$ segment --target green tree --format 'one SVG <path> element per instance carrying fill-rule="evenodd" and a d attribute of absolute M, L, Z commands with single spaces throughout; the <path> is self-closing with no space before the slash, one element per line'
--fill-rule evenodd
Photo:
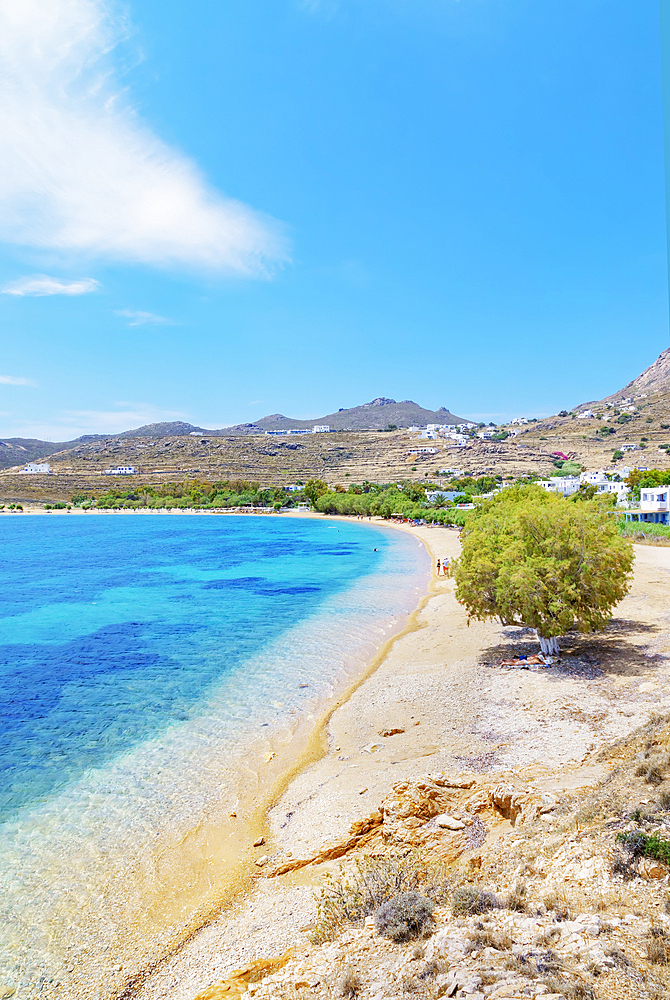
<path fill-rule="evenodd" d="M 320 479 L 310 479 L 304 486 L 303 491 L 313 506 L 315 506 L 317 499 L 329 491 L 327 483 Z"/>
<path fill-rule="evenodd" d="M 610 619 L 612 607 L 628 593 L 632 573 L 633 553 L 631 544 L 618 534 L 617 526 L 599 504 L 587 502 L 568 504 L 562 498 L 533 486 L 515 486 L 504 490 L 471 513 L 462 534 L 462 554 L 455 567 L 457 599 L 467 608 L 469 619 L 498 619 L 502 624 L 535 627 L 543 653 L 558 653 L 558 638 L 574 627 L 586 632 L 599 630 Z"/>

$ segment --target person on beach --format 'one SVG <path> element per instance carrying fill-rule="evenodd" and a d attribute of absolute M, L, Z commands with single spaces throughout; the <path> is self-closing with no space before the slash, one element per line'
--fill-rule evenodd
<path fill-rule="evenodd" d="M 436 568 L 436 572 L 438 576 L 441 574 L 441 562 L 439 558 L 437 560 Z"/>
<path fill-rule="evenodd" d="M 444 576 L 449 574 L 450 561 L 448 557 L 443 558 L 443 572 Z"/>

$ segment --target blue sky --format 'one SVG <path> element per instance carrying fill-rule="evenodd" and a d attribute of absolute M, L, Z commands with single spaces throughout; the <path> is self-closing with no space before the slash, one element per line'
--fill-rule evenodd
<path fill-rule="evenodd" d="M 0 182 L 0 433 L 64 440 L 86 432 L 114 432 L 154 420 L 179 419 L 214 428 L 276 412 L 309 418 L 385 395 L 488 420 L 544 414 L 617 390 L 668 347 L 667 287 L 658 0 L 233 0 L 187 4 L 161 0 L 25 0 L 0 12 L 1 119 Z"/>

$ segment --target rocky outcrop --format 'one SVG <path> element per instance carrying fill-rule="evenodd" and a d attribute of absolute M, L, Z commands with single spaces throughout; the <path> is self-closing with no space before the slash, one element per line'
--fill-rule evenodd
<path fill-rule="evenodd" d="M 275 974 L 285 967 L 296 956 L 296 949 L 292 948 L 279 958 L 256 960 L 237 970 L 232 971 L 226 979 L 212 985 L 196 996 L 193 1000 L 232 1000 L 236 997 L 240 997 L 247 992 L 251 984 L 257 983 L 266 977 Z"/>
<path fill-rule="evenodd" d="M 489 812 L 489 824 L 505 819 L 517 826 L 534 821 L 539 815 L 551 811 L 556 805 L 556 799 L 510 784 L 501 784 L 491 788 L 483 784 L 470 794 L 477 784 L 476 779 L 453 778 L 442 775 L 431 775 L 424 778 L 397 782 L 378 808 L 367 817 L 352 824 L 347 838 L 324 846 L 310 857 L 285 861 L 267 871 L 267 877 L 277 877 L 304 867 L 338 859 L 379 837 L 382 844 L 389 846 L 431 847 L 448 860 L 456 860 L 468 847 L 468 831 L 478 814 Z"/>

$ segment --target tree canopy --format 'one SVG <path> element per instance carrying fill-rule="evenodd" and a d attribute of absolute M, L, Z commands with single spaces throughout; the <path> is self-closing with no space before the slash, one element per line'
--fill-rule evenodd
<path fill-rule="evenodd" d="M 601 629 L 610 618 L 612 608 L 629 590 L 632 573 L 633 553 L 631 544 L 618 534 L 617 525 L 599 504 L 588 502 L 569 504 L 562 498 L 534 486 L 508 487 L 472 512 L 462 533 L 462 554 L 455 566 L 456 596 L 467 609 L 469 618 L 483 620 L 495 618 L 505 625 L 522 625 L 536 628 L 544 652 L 555 652 L 559 648 L 557 639 L 574 626 L 584 633 Z"/>

